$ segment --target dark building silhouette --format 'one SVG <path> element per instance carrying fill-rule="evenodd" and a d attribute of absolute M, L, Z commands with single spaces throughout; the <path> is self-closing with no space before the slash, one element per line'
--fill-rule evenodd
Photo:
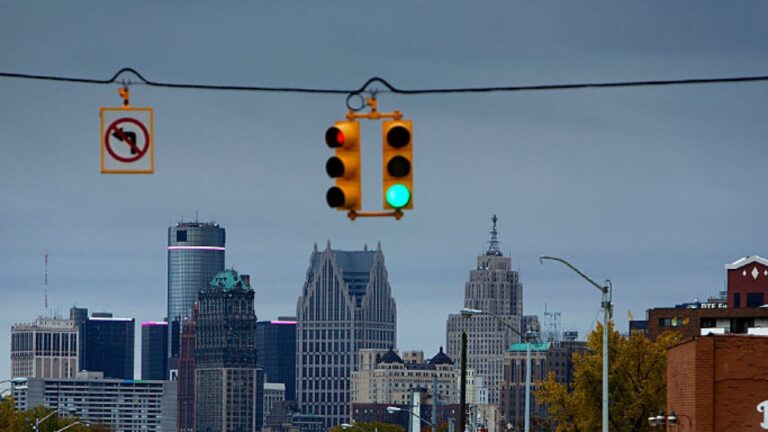
<path fill-rule="evenodd" d="M 285 400 L 295 400 L 296 364 L 296 317 L 280 317 L 276 320 L 258 322 L 256 330 L 256 342 L 259 366 L 264 369 L 267 382 L 285 384 Z"/>
<path fill-rule="evenodd" d="M 197 431 L 223 432 L 260 430 L 263 422 L 263 397 L 264 377 L 263 370 L 257 367 L 256 344 L 256 316 L 254 312 L 254 292 L 250 285 L 250 278 L 246 275 L 239 275 L 234 269 L 217 273 L 207 288 L 199 292 L 199 313 L 197 318 L 195 344 L 195 414 Z"/>
<path fill-rule="evenodd" d="M 192 308 L 191 318 L 183 321 L 180 339 L 180 344 L 178 362 L 178 394 L 177 407 L 178 417 L 177 430 L 180 432 L 193 432 L 195 428 L 195 385 L 194 381 L 195 367 L 195 348 L 196 326 L 199 307 L 196 303 Z"/>
<path fill-rule="evenodd" d="M 113 317 L 112 313 L 93 313 L 88 318 L 88 310 L 83 308 L 72 308 L 69 315 L 80 332 L 80 351 L 79 370 L 95 372 L 102 372 L 105 378 L 134 379 L 134 356 L 135 318 L 119 318 Z"/>
<path fill-rule="evenodd" d="M 168 322 L 144 322 L 141 326 L 142 337 L 141 360 L 141 378 L 144 380 L 168 380 L 168 370 L 167 366 L 168 358 Z"/>

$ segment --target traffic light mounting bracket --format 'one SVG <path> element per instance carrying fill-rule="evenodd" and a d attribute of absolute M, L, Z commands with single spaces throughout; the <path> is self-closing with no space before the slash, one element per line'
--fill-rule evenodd
<path fill-rule="evenodd" d="M 390 118 L 395 120 L 399 120 L 402 118 L 402 114 L 398 109 L 390 113 L 382 113 L 377 110 L 377 100 L 373 97 L 366 97 L 366 103 L 370 108 L 370 112 L 366 113 L 360 113 L 350 110 L 346 115 L 347 120 L 362 119 L 377 120 L 385 118 Z"/>
<path fill-rule="evenodd" d="M 393 217 L 397 220 L 403 217 L 404 214 L 400 209 L 389 212 L 381 211 L 383 212 L 363 212 L 351 210 L 347 213 L 347 217 L 351 220 L 355 221 L 354 220 L 359 217 Z"/>

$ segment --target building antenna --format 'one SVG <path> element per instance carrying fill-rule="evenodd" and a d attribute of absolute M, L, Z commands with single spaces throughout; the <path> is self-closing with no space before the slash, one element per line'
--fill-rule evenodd
<path fill-rule="evenodd" d="M 48 311 L 48 250 L 46 250 L 45 253 L 45 257 L 44 264 L 45 262 L 44 271 L 44 290 L 45 304 L 46 314 Z"/>

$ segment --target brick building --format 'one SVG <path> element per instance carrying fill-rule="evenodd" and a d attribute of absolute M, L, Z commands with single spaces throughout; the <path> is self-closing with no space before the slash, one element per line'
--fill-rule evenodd
<path fill-rule="evenodd" d="M 757 431 L 768 429 L 768 337 L 743 335 L 710 335 L 696 337 L 671 347 L 667 354 L 667 413 L 675 413 L 678 418 L 678 431 L 716 432 Z"/>
<path fill-rule="evenodd" d="M 647 311 L 647 334 L 653 339 L 663 331 L 672 330 L 680 332 L 684 339 L 710 333 L 719 334 L 743 334 L 768 332 L 768 307 L 764 307 L 768 296 L 768 260 L 758 256 L 747 256 L 725 266 L 727 274 L 727 290 L 722 294 L 722 298 L 712 298 L 704 302 L 685 303 L 674 307 L 656 308 Z"/>

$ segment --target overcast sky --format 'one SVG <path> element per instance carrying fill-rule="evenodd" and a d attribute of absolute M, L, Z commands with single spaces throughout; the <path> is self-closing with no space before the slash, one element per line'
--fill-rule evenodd
<path fill-rule="evenodd" d="M 133 105 L 155 108 L 155 175 L 102 175 L 99 171 L 99 107 L 121 105 L 116 86 L 55 83 L 2 78 L 0 82 L 0 380 L 10 374 L 10 326 L 44 313 L 44 252 L 49 249 L 49 304 L 65 316 L 72 304 L 143 321 L 163 319 L 166 309 L 166 227 L 182 219 L 214 220 L 227 229 L 226 264 L 252 276 L 259 320 L 294 314 L 314 243 L 352 251 L 381 241 L 398 310 L 398 347 L 434 353 L 445 341 L 445 318 L 462 307 L 464 285 L 479 253 L 486 249 L 491 214 L 498 214 L 502 250 L 510 254 L 524 284 L 525 314 L 561 311 L 563 328 L 589 332 L 599 315 L 600 293 L 560 264 L 537 262 L 540 254 L 564 257 L 597 280 L 613 280 L 616 320 L 626 331 L 628 310 L 640 319 L 647 308 L 708 297 L 724 288 L 724 265 L 746 255 L 765 255 L 768 112 L 768 83 L 551 92 L 407 96 L 379 93 L 380 110 L 399 109 L 414 122 L 415 206 L 402 220 L 350 220 L 325 206 L 325 191 L 332 183 L 323 170 L 330 153 L 323 140 L 325 128 L 345 115 L 345 96 L 223 92 L 131 87 Z M 356 88 L 374 75 L 403 88 L 483 86 L 759 75 L 768 75 L 768 3 L 704 1 L 295 2 L 4 2 L 0 0 L 0 71 L 107 79 L 122 67 L 133 67 L 150 80 L 181 83 Z M 370 121 L 363 128 L 365 206 L 373 211 L 380 205 L 380 128 Z M 137 372 L 140 329 L 137 325 Z"/>

